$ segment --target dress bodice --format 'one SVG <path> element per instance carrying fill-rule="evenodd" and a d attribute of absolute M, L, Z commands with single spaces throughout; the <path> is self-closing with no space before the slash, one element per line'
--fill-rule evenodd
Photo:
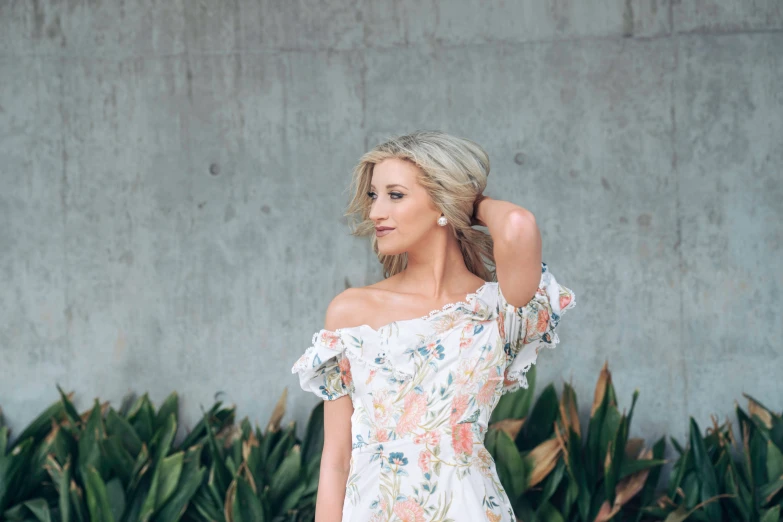
<path fill-rule="evenodd" d="M 451 303 L 420 318 L 396 321 L 375 329 L 366 324 L 334 330 L 321 329 L 313 335 L 311 345 L 293 366 L 292 372 L 298 373 L 301 387 L 329 401 L 349 394 L 354 408 L 351 423 L 353 458 L 347 496 L 355 501 L 359 493 L 350 487 L 362 481 L 371 463 L 379 459 L 389 473 L 413 469 L 426 482 L 441 474 L 443 466 L 463 477 L 473 469 L 477 475 L 494 481 L 497 494 L 501 491 L 492 459 L 482 444 L 492 411 L 503 394 L 528 385 L 525 374 L 536 361 L 540 347 L 553 348 L 559 341 L 555 329 L 564 311 L 576 305 L 574 293 L 557 282 L 542 262 L 541 280 L 535 296 L 525 306 L 515 307 L 507 302 L 497 282 L 487 282 L 460 302 Z M 426 501 L 406 505 L 411 509 L 427 509 Z M 417 457 L 416 468 L 409 468 L 408 456 Z M 397 502 L 395 496 L 385 502 Z"/>

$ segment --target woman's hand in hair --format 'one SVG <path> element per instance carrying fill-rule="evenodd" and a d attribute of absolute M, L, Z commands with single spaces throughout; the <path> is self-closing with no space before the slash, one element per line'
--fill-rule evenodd
<path fill-rule="evenodd" d="M 482 193 L 477 196 L 474 202 L 473 207 L 473 211 L 470 222 L 472 226 L 485 226 L 487 225 L 478 218 L 479 212 L 478 214 L 479 205 L 481 201 L 486 200 L 490 198 Z"/>

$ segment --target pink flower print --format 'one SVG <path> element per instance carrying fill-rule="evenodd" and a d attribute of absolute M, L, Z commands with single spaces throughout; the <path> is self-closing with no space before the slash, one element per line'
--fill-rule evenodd
<path fill-rule="evenodd" d="M 321 340 L 324 345 L 330 349 L 334 350 L 338 350 L 340 349 L 338 345 L 340 341 L 340 336 L 338 333 L 326 330 L 323 330 L 321 334 Z"/>
<path fill-rule="evenodd" d="M 428 451 L 422 451 L 419 455 L 418 464 L 423 473 L 428 473 L 430 470 L 430 465 L 431 461 L 432 453 Z"/>
<path fill-rule="evenodd" d="M 409 499 L 401 502 L 396 502 L 393 508 L 394 514 L 403 522 L 425 522 L 424 512 L 421 506 L 412 499 Z"/>
<path fill-rule="evenodd" d="M 414 440 L 413 440 L 415 444 L 424 444 L 432 446 L 437 446 L 440 441 L 440 437 L 438 431 L 427 431 L 427 432 L 415 435 Z"/>
<path fill-rule="evenodd" d="M 496 321 L 497 320 L 499 332 L 499 336 L 501 339 L 505 339 L 505 329 L 504 318 L 505 314 L 503 313 L 498 314 Z"/>
<path fill-rule="evenodd" d="M 307 363 L 311 356 L 311 350 L 308 348 L 296 362 L 293 368 L 295 370 L 299 370 L 306 367 Z"/>
<path fill-rule="evenodd" d="M 486 513 L 487 521 L 490 522 L 500 522 L 501 520 L 501 515 L 499 514 L 494 514 L 488 509 L 486 509 Z"/>
<path fill-rule="evenodd" d="M 477 452 L 477 456 L 474 460 L 475 465 L 477 465 L 481 474 L 487 477 L 491 477 L 491 467 L 494 462 L 490 453 L 485 447 L 481 447 Z"/>
<path fill-rule="evenodd" d="M 404 405 L 404 411 L 397 424 L 396 432 L 400 435 L 406 434 L 412 431 L 417 425 L 422 416 L 426 412 L 427 400 L 425 394 L 412 393 L 408 393 L 405 398 Z"/>
<path fill-rule="evenodd" d="M 483 405 L 489 405 L 492 401 L 495 395 L 496 380 L 489 379 L 481 388 L 476 396 L 476 400 L 478 404 Z"/>
<path fill-rule="evenodd" d="M 573 295 L 570 293 L 562 293 L 559 298 L 560 310 L 564 309 L 571 303 Z"/>
<path fill-rule="evenodd" d="M 450 417 L 450 423 L 453 424 L 460 420 L 460 419 L 467 409 L 469 399 L 467 395 L 461 394 L 463 395 L 456 395 L 452 400 L 452 409 Z"/>
<path fill-rule="evenodd" d="M 433 329 L 438 333 L 443 333 L 455 328 L 458 324 L 461 316 L 461 314 L 458 310 L 457 312 L 452 312 L 438 318 L 433 322 Z"/>
<path fill-rule="evenodd" d="M 457 454 L 468 454 L 472 453 L 473 439 L 470 422 L 452 425 L 452 447 L 456 455 Z"/>
<path fill-rule="evenodd" d="M 418 353 L 424 358 L 427 359 L 431 358 L 441 360 L 445 357 L 444 351 L 444 347 L 439 344 L 440 340 L 432 342 L 418 348 L 417 349 Z"/>
<path fill-rule="evenodd" d="M 382 428 L 377 428 L 375 437 L 378 442 L 386 442 L 389 440 L 388 437 L 388 433 L 386 429 Z"/>
<path fill-rule="evenodd" d="M 425 434 L 425 437 L 426 443 L 432 446 L 436 446 L 439 445 L 440 441 L 440 437 L 439 432 L 435 431 L 430 431 Z"/>
<path fill-rule="evenodd" d="M 342 381 L 345 386 L 350 388 L 352 385 L 352 379 L 351 368 L 350 363 L 347 357 L 342 357 L 339 362 L 340 373 Z"/>
<path fill-rule="evenodd" d="M 475 327 L 473 323 L 467 323 L 462 329 L 460 337 L 459 347 L 461 351 L 469 347 L 473 344 L 473 331 Z"/>
<path fill-rule="evenodd" d="M 471 383 L 475 381 L 475 376 L 476 368 L 479 363 L 478 356 L 470 359 L 461 359 L 458 366 L 454 380 L 458 386 Z"/>
<path fill-rule="evenodd" d="M 540 306 L 538 314 L 536 327 L 537 331 L 542 333 L 546 331 L 548 327 L 550 318 L 549 314 L 546 308 Z"/>
<path fill-rule="evenodd" d="M 387 390 L 380 390 L 373 395 L 373 411 L 376 424 L 386 426 L 392 414 L 392 409 L 391 398 L 389 395 Z"/>

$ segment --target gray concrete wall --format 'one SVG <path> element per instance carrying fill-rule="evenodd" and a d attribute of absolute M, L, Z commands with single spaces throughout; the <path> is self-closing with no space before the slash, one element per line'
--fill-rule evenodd
<path fill-rule="evenodd" d="M 642 392 L 632 431 L 643 436 L 683 435 L 689 414 L 705 425 L 711 413 L 733 416 L 733 404 L 744 391 L 781 410 L 783 270 L 783 4 L 777 0 L 482 2 L 220 1 L 2 0 L 0 6 L 0 403 L 10 424 L 18 430 L 57 397 L 55 382 L 76 393 L 77 406 L 87 408 L 95 396 L 118 403 L 127 391 L 148 392 L 158 404 L 171 391 L 179 391 L 189 427 L 217 395 L 263 426 L 284 386 L 289 388 L 289 418 L 303 422 L 318 399 L 301 391 L 289 368 L 321 326 L 328 300 L 345 287 L 375 283 L 382 275 L 368 243 L 350 237 L 342 217 L 350 170 L 364 151 L 388 135 L 433 127 L 474 139 L 488 149 L 493 165 L 488 193 L 533 210 L 543 231 L 544 259 L 558 279 L 576 292 L 578 304 L 561 323 L 559 349 L 541 357 L 540 382 L 572 379 L 586 414 L 599 368 L 608 359 L 623 407 L 636 387 Z"/>

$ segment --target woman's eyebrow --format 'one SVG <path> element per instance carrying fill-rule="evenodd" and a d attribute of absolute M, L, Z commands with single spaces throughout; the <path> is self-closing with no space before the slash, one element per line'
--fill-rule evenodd
<path fill-rule="evenodd" d="M 387 190 L 388 189 L 396 186 L 401 187 L 406 189 L 408 188 L 403 185 L 399 184 L 390 184 L 386 185 Z M 370 188 L 375 188 L 375 186 L 371 184 Z"/>

